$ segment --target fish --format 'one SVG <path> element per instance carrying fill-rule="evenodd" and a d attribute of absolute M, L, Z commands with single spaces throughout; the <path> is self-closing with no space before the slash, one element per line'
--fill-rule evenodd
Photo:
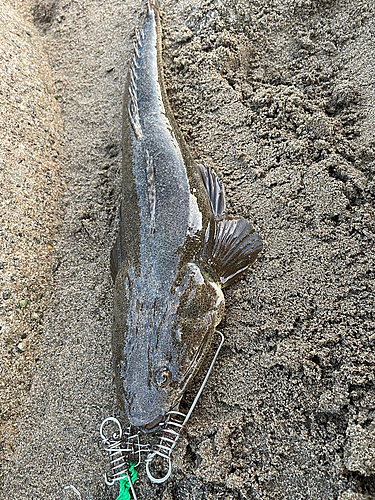
<path fill-rule="evenodd" d="M 121 407 L 131 425 L 145 432 L 152 432 L 160 427 L 168 412 L 177 408 L 185 391 L 199 368 L 210 346 L 217 326 L 223 318 L 225 301 L 222 290 L 248 269 L 264 246 L 262 238 L 246 218 L 227 216 L 224 188 L 212 166 L 199 163 L 194 160 L 176 122 L 168 100 L 163 76 L 161 23 L 158 4 L 150 0 L 143 27 L 137 37 L 127 79 L 127 90 L 124 100 L 122 142 L 122 178 L 119 232 L 111 254 L 111 272 L 114 285 L 114 316 L 112 332 L 112 344 L 116 389 Z"/>

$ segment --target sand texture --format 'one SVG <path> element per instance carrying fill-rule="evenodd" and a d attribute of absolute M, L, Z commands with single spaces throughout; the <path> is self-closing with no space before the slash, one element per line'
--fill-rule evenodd
<path fill-rule="evenodd" d="M 53 271 L 56 263 L 54 234 L 61 214 L 59 201 L 62 193 L 62 174 L 60 169 L 61 142 L 63 138 L 60 107 L 53 93 L 54 81 L 43 45 L 34 24 L 16 8 L 6 2 L 0 2 L 0 281 L 0 462 L 1 468 L 12 460 L 13 445 L 17 442 L 23 421 L 24 405 L 28 398 L 33 376 L 39 368 L 38 359 L 41 347 L 45 344 L 43 317 L 49 305 Z"/>
<path fill-rule="evenodd" d="M 374 312 L 375 156 L 375 1 L 331 0 L 211 0 L 166 0 L 162 15 L 166 85 L 174 114 L 195 159 L 212 164 L 226 187 L 228 213 L 249 218 L 263 236 L 267 246 L 250 272 L 225 291 L 226 313 L 221 329 L 227 339 L 208 384 L 173 457 L 174 470 L 169 481 L 161 486 L 151 485 L 140 467 L 137 491 L 140 499 L 187 500 L 246 499 L 250 500 L 305 499 L 369 500 L 375 497 L 375 331 Z M 119 414 L 113 382 L 111 360 L 112 289 L 108 256 L 116 235 L 121 167 L 121 129 L 124 86 L 136 30 L 142 26 L 146 5 L 134 0 L 44 0 L 0 3 L 0 187 L 1 210 L 0 383 L 2 408 L 0 424 L 1 499 L 64 500 L 78 498 L 63 489 L 73 484 L 86 500 L 115 500 L 117 491 L 104 486 L 103 474 L 108 462 L 99 442 L 99 425 L 105 417 Z M 197 381 L 186 396 L 189 401 L 199 385 Z"/>

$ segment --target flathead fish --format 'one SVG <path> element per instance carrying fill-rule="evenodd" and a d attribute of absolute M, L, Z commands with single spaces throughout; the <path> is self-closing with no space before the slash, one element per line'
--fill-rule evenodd
<path fill-rule="evenodd" d="M 226 216 L 224 189 L 212 168 L 195 163 L 177 126 L 168 101 L 163 79 L 161 48 L 161 32 L 158 8 L 152 2 L 148 8 L 146 20 L 137 40 L 129 73 L 123 120 L 123 168 L 119 234 L 111 254 L 111 272 L 115 284 L 114 296 L 113 350 L 115 362 L 115 379 L 120 400 L 131 424 L 145 430 L 154 430 L 162 421 L 167 412 L 177 407 L 187 387 L 200 365 L 224 312 L 224 297 L 221 289 L 231 283 L 253 263 L 263 246 L 261 237 L 246 219 Z"/>

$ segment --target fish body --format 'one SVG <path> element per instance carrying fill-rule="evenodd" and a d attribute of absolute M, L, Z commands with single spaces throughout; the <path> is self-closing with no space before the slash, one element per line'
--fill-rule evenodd
<path fill-rule="evenodd" d="M 225 199 L 222 185 L 211 168 L 195 164 L 173 117 L 164 86 L 162 70 L 160 21 L 157 7 L 150 3 L 144 25 L 138 37 L 128 78 L 128 90 L 124 103 L 122 200 L 120 210 L 120 228 L 117 240 L 111 254 L 111 272 L 115 284 L 114 293 L 113 349 L 117 390 L 122 405 L 132 425 L 147 430 L 155 429 L 168 411 L 176 408 L 188 384 L 197 370 L 209 346 L 216 327 L 224 313 L 224 299 L 221 288 L 233 280 L 251 264 L 262 247 L 262 240 L 246 219 L 225 217 Z"/>

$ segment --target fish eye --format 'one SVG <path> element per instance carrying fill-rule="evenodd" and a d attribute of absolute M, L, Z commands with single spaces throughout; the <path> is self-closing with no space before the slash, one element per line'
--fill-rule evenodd
<path fill-rule="evenodd" d="M 163 367 L 156 372 L 155 377 L 155 381 L 158 386 L 162 388 L 166 387 L 170 382 L 171 378 L 171 373 L 169 369 L 165 367 Z"/>

